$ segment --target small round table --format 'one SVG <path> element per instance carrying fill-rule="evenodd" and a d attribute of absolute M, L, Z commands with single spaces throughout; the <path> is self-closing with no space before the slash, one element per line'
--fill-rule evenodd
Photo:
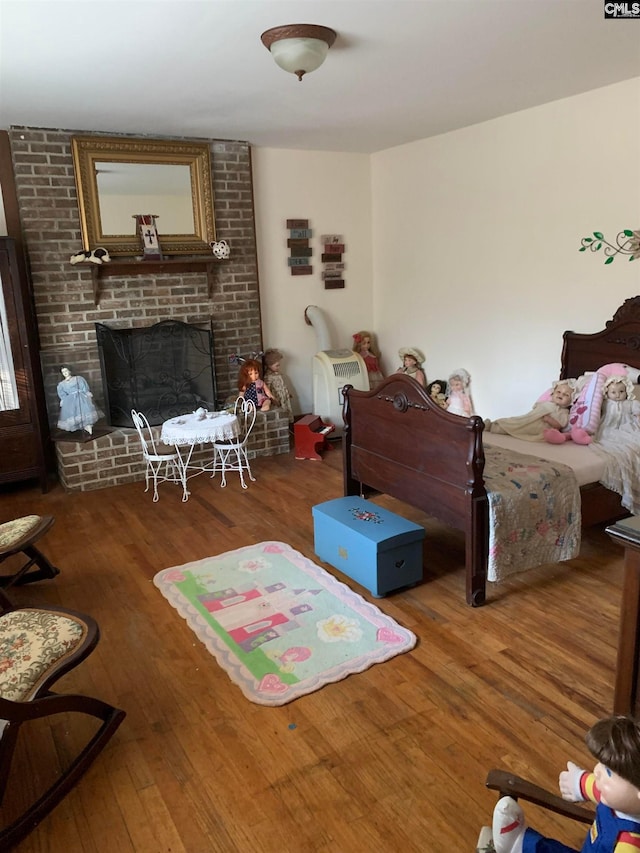
<path fill-rule="evenodd" d="M 234 413 L 220 412 L 208 412 L 203 415 L 199 415 L 195 413 L 177 416 L 162 423 L 161 440 L 164 444 L 174 446 L 178 452 L 183 477 L 186 485 L 187 472 L 195 445 L 236 439 L 239 434 L 239 426 L 237 418 Z M 210 469 L 205 465 L 197 465 L 197 474 Z"/>

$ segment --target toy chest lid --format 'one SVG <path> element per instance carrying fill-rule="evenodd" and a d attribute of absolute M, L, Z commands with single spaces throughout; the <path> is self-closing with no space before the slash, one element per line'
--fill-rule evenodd
<path fill-rule="evenodd" d="M 423 527 L 408 520 L 367 500 L 356 497 L 344 497 L 322 503 L 311 508 L 316 523 L 323 518 L 330 519 L 347 527 L 375 544 L 378 551 L 424 539 L 425 531 Z"/>

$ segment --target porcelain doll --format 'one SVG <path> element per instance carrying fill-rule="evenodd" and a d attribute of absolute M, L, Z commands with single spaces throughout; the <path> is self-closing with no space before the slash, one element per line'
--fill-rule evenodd
<path fill-rule="evenodd" d="M 447 383 L 443 380 L 436 380 L 427 385 L 427 390 L 432 400 L 439 406 L 446 409 L 447 408 L 446 397 Z"/>
<path fill-rule="evenodd" d="M 554 382 L 549 400 L 536 402 L 530 411 L 520 416 L 501 418 L 495 421 L 485 420 L 485 429 L 491 433 L 506 434 L 528 441 L 544 441 L 546 432 L 551 429 L 559 432 L 569 424 L 569 412 L 573 398 L 574 388 L 571 380 Z"/>
<path fill-rule="evenodd" d="M 566 769 L 559 774 L 559 788 L 563 799 L 572 802 L 591 802 L 596 804 L 595 818 L 581 849 L 581 853 L 631 853 L 640 849 L 640 723 L 628 716 L 613 716 L 598 721 L 588 731 L 584 741 L 597 762 L 592 773 L 588 772 L 569 761 Z M 543 836 L 537 831 L 527 827 L 522 809 L 515 800 L 508 796 L 500 799 L 494 809 L 492 835 L 496 853 L 578 853 L 575 849 Z"/>
<path fill-rule="evenodd" d="M 470 391 L 470 384 L 471 378 L 468 372 L 464 368 L 460 368 L 450 375 L 448 383 L 447 410 L 451 413 L 465 417 L 469 417 L 475 414 L 474 407 Z"/>
<path fill-rule="evenodd" d="M 363 358 L 368 372 L 369 384 L 370 390 L 374 390 L 384 378 L 380 368 L 379 357 L 374 350 L 372 342 L 373 337 L 370 332 L 363 330 L 353 334 L 353 350 Z"/>
<path fill-rule="evenodd" d="M 421 351 L 416 348 L 408 347 L 403 347 L 399 349 L 399 356 L 402 362 L 402 366 L 395 372 L 411 376 L 424 387 L 426 388 L 426 376 L 422 366 L 425 358 Z"/>
<path fill-rule="evenodd" d="M 628 377 L 620 375 L 614 375 L 607 378 L 604 385 L 604 398 L 602 407 L 601 420 L 595 437 L 596 441 L 605 438 L 614 438 L 617 431 L 640 434 L 640 401 L 635 399 L 634 386 Z"/>
<path fill-rule="evenodd" d="M 68 366 L 62 366 L 60 370 L 63 378 L 57 385 L 57 391 L 60 402 L 60 411 L 57 426 L 61 429 L 72 432 L 78 430 L 83 430 L 91 435 L 93 431 L 93 426 L 99 419 L 102 414 L 96 407 L 93 401 L 93 396 L 85 379 L 81 376 L 74 376 Z"/>
<path fill-rule="evenodd" d="M 254 359 L 247 359 L 241 365 L 238 377 L 238 389 L 242 397 L 253 402 L 258 410 L 267 412 L 270 409 L 273 401 L 273 395 L 269 388 L 260 377 L 260 366 L 258 361 Z"/>
<path fill-rule="evenodd" d="M 272 393 L 273 397 L 273 405 L 282 408 L 286 413 L 288 417 L 289 423 L 293 423 L 293 413 L 292 409 L 291 396 L 284 377 L 280 372 L 281 363 L 283 358 L 282 353 L 276 349 L 272 348 L 266 350 L 263 357 L 264 371 L 264 382 Z"/>

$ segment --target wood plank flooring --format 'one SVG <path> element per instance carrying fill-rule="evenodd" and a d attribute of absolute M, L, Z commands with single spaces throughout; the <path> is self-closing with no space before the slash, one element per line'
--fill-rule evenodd
<path fill-rule="evenodd" d="M 589 725 L 612 709 L 623 553 L 599 527 L 585 533 L 580 559 L 524 573 L 499 586 L 489 585 L 488 605 L 474 610 L 465 604 L 462 535 L 424 517 L 417 510 L 381 495 L 376 502 L 426 526 L 425 575 L 421 585 L 374 603 L 419 636 L 415 650 L 279 708 L 268 708 L 248 702 L 151 582 L 159 570 L 267 539 L 284 541 L 314 560 L 311 506 L 342 495 L 340 445 L 321 462 L 295 461 L 292 454 L 254 461 L 256 480 L 245 493 L 232 476 L 226 489 L 204 476 L 191 479 L 192 498 L 184 505 L 178 488 L 164 483 L 156 505 L 140 483 L 86 493 L 65 493 L 59 485 L 43 496 L 37 486 L 5 486 L 0 492 L 0 522 L 29 513 L 53 514 L 57 522 L 40 544 L 62 573 L 54 580 L 24 587 L 12 593 L 16 603 L 56 603 L 92 614 L 101 626 L 102 640 L 92 656 L 60 681 L 58 687 L 101 697 L 127 710 L 127 719 L 84 779 L 18 849 L 24 853 L 185 853 L 360 853 L 364 851 L 454 853 L 474 850 L 480 826 L 489 823 L 496 796 L 483 788 L 490 767 L 506 767 L 554 789 L 567 758 L 590 768 L 593 763 L 582 741 Z M 22 739 L 3 815 L 8 814 L 69 756 L 86 729 L 78 720 L 64 718 L 32 726 Z M 526 810 L 532 826 L 579 847 L 585 829 L 531 807 Z M 370 601 L 369 592 L 350 584 Z"/>

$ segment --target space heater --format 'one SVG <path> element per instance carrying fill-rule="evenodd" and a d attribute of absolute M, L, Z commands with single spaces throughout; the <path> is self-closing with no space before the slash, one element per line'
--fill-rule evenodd
<path fill-rule="evenodd" d="M 313 413 L 321 417 L 323 421 L 333 423 L 336 428 L 332 435 L 342 434 L 343 424 L 342 414 L 343 404 L 343 396 L 342 391 L 345 385 L 350 385 L 359 390 L 368 391 L 370 386 L 366 364 L 360 355 L 349 349 L 330 349 L 328 333 L 322 314 L 316 306 L 309 306 L 305 312 L 305 317 L 309 325 L 313 325 L 318 333 L 318 342 L 321 347 L 313 358 L 312 370 L 313 392 Z"/>

